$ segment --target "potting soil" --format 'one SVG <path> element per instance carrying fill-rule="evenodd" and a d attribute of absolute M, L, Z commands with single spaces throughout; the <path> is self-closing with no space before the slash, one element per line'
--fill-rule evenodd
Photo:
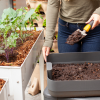
<path fill-rule="evenodd" d="M 6 81 L 5 81 L 2 79 L 0 79 L 0 92 L 1 90 L 4 85 Z"/>
<path fill-rule="evenodd" d="M 0 66 L 20 66 L 22 64 L 29 52 L 35 42 L 37 38 L 41 32 L 42 31 L 38 31 L 32 30 L 31 31 L 27 30 L 28 31 L 23 31 L 22 35 L 23 33 L 23 37 L 21 40 L 20 37 L 17 41 L 17 46 L 14 48 L 13 53 L 12 55 L 10 48 L 9 50 L 8 48 L 9 54 L 9 62 L 7 62 L 7 60 L 5 56 L 6 54 L 5 53 L 1 54 L 0 55 Z M 0 40 L 1 43 L 2 41 L 2 37 L 0 37 L 1 42 Z M 20 34 L 20 30 L 19 32 L 16 32 Z"/>
<path fill-rule="evenodd" d="M 65 43 L 72 45 L 73 45 L 78 42 L 83 38 L 83 35 L 81 34 L 82 33 L 76 30 L 75 32 L 68 36 L 70 37 L 67 38 L 67 42 Z"/>
<path fill-rule="evenodd" d="M 67 80 L 93 80 L 100 79 L 100 63 L 84 63 L 82 64 L 53 64 L 52 75 L 52 79 L 55 80 L 62 80 L 60 81 Z"/>

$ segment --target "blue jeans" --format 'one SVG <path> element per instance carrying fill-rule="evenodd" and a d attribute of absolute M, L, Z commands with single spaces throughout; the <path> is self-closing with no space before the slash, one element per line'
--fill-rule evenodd
<path fill-rule="evenodd" d="M 87 52 L 100 51 L 100 25 L 98 26 L 93 30 L 91 30 L 87 33 L 88 35 L 79 42 L 74 44 L 75 45 L 70 45 L 66 43 L 66 40 L 68 37 L 70 35 L 75 31 L 78 29 L 81 29 L 82 30 L 85 25 L 86 24 L 77 25 L 79 24 L 68 23 L 59 18 L 58 31 L 58 47 L 59 53 L 72 52 Z"/>

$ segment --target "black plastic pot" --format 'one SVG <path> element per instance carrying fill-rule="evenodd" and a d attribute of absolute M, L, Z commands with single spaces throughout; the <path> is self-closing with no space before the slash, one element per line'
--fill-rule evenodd
<path fill-rule="evenodd" d="M 85 63 L 83 62 L 89 63 L 87 62 L 94 63 L 100 63 L 100 52 L 83 52 L 85 53 L 79 52 L 75 52 L 71 53 L 66 53 L 54 54 L 54 53 L 49 55 L 47 58 L 47 81 L 48 85 L 47 83 L 48 90 L 51 96 L 56 97 L 87 97 L 100 96 L 100 80 L 73 80 L 67 81 L 69 80 L 63 81 L 56 81 L 52 80 L 52 64 L 59 64 L 74 63 Z"/>

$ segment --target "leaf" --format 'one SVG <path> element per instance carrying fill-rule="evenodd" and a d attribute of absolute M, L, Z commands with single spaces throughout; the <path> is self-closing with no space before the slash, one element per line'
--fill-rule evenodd
<path fill-rule="evenodd" d="M 0 54 L 5 53 L 5 50 L 2 49 L 4 48 L 0 47 Z"/>
<path fill-rule="evenodd" d="M 40 13 L 41 5 L 42 4 L 39 4 L 36 9 L 35 12 L 39 14 Z"/>
<path fill-rule="evenodd" d="M 46 27 L 46 18 L 43 22 L 43 25 L 41 26 Z"/>
<path fill-rule="evenodd" d="M 1 20 L 0 18 L 0 25 L 2 21 Z"/>
<path fill-rule="evenodd" d="M 25 16 L 24 21 L 27 21 L 35 11 L 35 9 L 31 9 L 30 12 L 29 10 Z"/>
<path fill-rule="evenodd" d="M 16 47 L 16 40 L 19 36 L 19 34 L 15 33 L 11 33 L 11 34 L 7 39 L 7 45 L 6 43 L 5 49 L 8 47 L 13 48 L 11 47 Z"/>
<path fill-rule="evenodd" d="M 0 50 L 0 54 L 5 53 L 5 50 Z"/>
<path fill-rule="evenodd" d="M 5 25 L 1 24 L 0 27 L 1 28 L 5 28 Z"/>
<path fill-rule="evenodd" d="M 41 19 L 44 19 L 42 18 L 44 17 L 40 16 Z"/>
<path fill-rule="evenodd" d="M 2 18 L 2 22 L 7 16 L 8 14 L 9 19 L 14 18 L 16 17 L 17 13 L 16 11 L 11 8 L 8 8 L 6 9 L 3 10 Z"/>
<path fill-rule="evenodd" d="M 17 19 L 17 18 L 17 17 L 12 20 L 10 21 L 13 22 Z"/>
<path fill-rule="evenodd" d="M 21 16 L 22 15 L 22 11 L 19 11 L 18 15 L 16 16 Z"/>

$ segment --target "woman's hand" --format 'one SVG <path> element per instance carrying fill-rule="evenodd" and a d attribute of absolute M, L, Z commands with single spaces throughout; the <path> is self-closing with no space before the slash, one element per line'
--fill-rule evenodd
<path fill-rule="evenodd" d="M 94 20 L 94 21 L 93 25 L 91 29 L 93 30 L 94 28 L 100 24 L 100 15 L 96 14 L 93 14 L 90 18 L 86 23 L 87 24 L 93 20 Z"/>
<path fill-rule="evenodd" d="M 50 47 L 44 47 L 42 48 L 43 56 L 46 63 L 46 56 L 48 56 L 50 52 Z"/>

